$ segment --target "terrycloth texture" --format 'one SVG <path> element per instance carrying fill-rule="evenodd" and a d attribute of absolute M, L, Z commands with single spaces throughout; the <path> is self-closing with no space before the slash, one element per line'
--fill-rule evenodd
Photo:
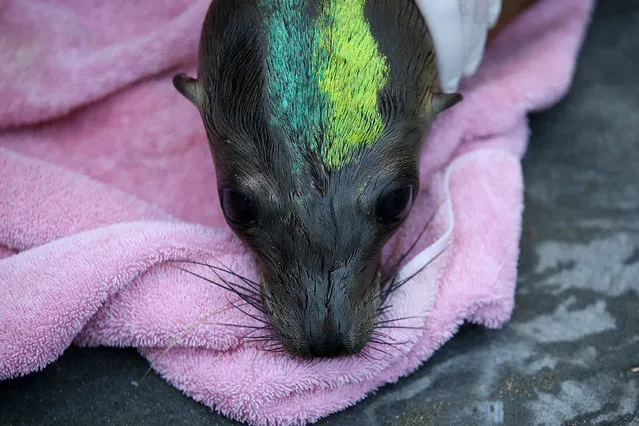
<path fill-rule="evenodd" d="M 162 262 L 183 258 L 224 265 L 254 280 L 257 276 L 254 260 L 224 223 L 215 193 L 214 172 L 199 114 L 171 85 L 172 72 L 185 67 L 194 74 L 198 31 L 209 1 L 67 1 L 5 0 L 0 9 L 0 254 L 0 380 L 26 374 L 52 363 L 70 344 L 136 346 L 165 379 L 192 397 L 232 417 L 253 424 L 304 424 L 353 404 L 378 387 L 412 372 L 452 335 L 464 320 L 498 328 L 508 320 L 513 307 L 523 190 L 520 162 L 528 140 L 527 112 L 550 106 L 564 95 L 571 81 L 574 64 L 593 6 L 593 0 L 541 0 L 504 31 L 488 49 L 479 73 L 462 87 L 465 100 L 439 117 L 428 137 L 422 160 L 422 192 L 407 223 L 388 246 L 385 254 L 391 258 L 407 248 L 434 210 L 435 219 L 401 274 L 407 277 L 446 248 L 434 262 L 393 296 L 390 318 L 414 317 L 396 324 L 419 328 L 382 330 L 402 344 L 397 350 L 383 346 L 368 352 L 374 359 L 300 361 L 280 354 L 261 351 L 259 342 L 245 343 L 246 330 L 224 324 L 261 325 L 230 305 L 240 303 L 237 296 Z M 211 269 L 184 264 L 188 269 L 216 279 Z M 189 328 L 207 316 L 205 324 Z"/>

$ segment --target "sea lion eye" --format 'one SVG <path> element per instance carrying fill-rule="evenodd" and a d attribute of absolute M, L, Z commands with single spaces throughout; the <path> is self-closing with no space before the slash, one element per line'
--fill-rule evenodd
<path fill-rule="evenodd" d="M 391 224 L 396 223 L 404 219 L 408 214 L 412 206 L 414 197 L 414 186 L 410 185 L 393 191 L 382 196 L 377 203 L 376 212 L 377 219 L 384 224 Z"/>
<path fill-rule="evenodd" d="M 256 220 L 257 214 L 255 206 L 251 199 L 247 196 L 237 191 L 230 188 L 223 188 L 222 191 L 221 204 L 223 212 L 227 221 L 237 226 L 245 226 L 250 224 Z"/>

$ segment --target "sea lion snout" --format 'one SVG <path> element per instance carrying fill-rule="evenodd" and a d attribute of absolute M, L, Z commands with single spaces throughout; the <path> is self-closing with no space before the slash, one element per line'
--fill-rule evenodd
<path fill-rule="evenodd" d="M 377 261 L 367 261 L 360 256 L 341 267 L 331 270 L 320 271 L 316 268 L 298 263 L 299 267 L 293 267 L 289 264 L 279 277 L 262 283 L 265 294 L 264 299 L 274 332 L 287 350 L 299 356 L 328 357 L 345 356 L 359 353 L 369 342 L 376 323 L 376 313 L 380 306 L 379 289 L 379 275 L 375 273 L 379 266 Z"/>

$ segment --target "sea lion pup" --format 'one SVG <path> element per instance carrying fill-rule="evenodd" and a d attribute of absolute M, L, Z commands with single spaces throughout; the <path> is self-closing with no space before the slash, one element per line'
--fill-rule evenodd
<path fill-rule="evenodd" d="M 174 87 L 198 108 L 207 133 L 216 170 L 220 203 L 228 225 L 257 256 L 261 270 L 261 298 L 273 332 L 286 350 L 293 355 L 323 357 L 357 354 L 367 345 L 375 328 L 383 291 L 381 249 L 407 218 L 419 189 L 419 161 L 423 139 L 434 117 L 461 100 L 461 95 L 440 93 L 433 45 L 425 22 L 413 0 L 214 0 L 204 18 L 199 49 L 197 79 L 181 74 L 174 76 Z"/>

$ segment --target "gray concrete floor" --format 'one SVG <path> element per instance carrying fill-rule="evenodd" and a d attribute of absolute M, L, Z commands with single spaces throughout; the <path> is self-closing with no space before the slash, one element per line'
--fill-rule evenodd
<path fill-rule="evenodd" d="M 498 424 L 517 425 L 540 424 L 639 424 L 639 351 L 639 86 L 635 73 L 639 73 L 639 2 L 635 0 L 600 0 L 578 66 L 573 87 L 566 99 L 550 110 L 531 117 L 532 137 L 525 161 L 526 200 L 520 262 L 520 276 L 514 317 L 504 330 L 492 331 L 466 326 L 415 374 L 383 389 L 356 406 L 319 422 L 326 425 L 407 425 Z M 233 424 L 186 397 L 153 374 L 139 388 L 130 385 L 146 372 L 147 364 L 134 350 L 70 348 L 59 360 L 41 372 L 16 380 L 0 382 L 0 425 L 108 425 L 222 425 Z"/>

